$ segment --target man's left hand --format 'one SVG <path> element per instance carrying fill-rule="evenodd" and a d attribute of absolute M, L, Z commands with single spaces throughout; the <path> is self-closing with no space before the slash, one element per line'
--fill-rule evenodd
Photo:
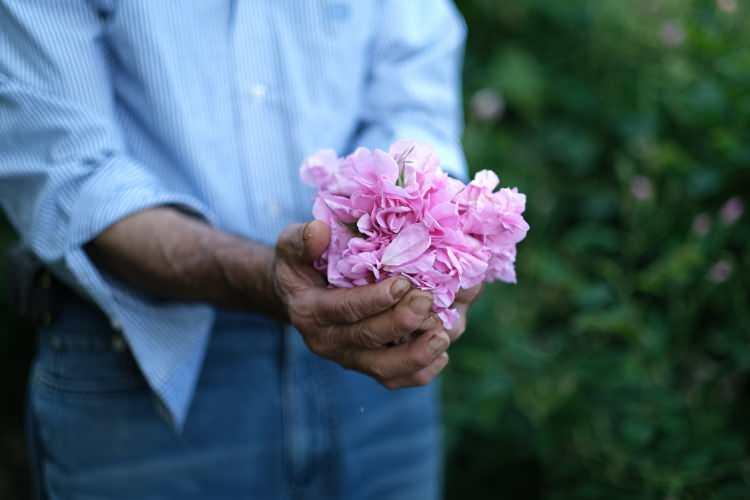
<path fill-rule="evenodd" d="M 456 341 L 465 331 L 467 323 L 467 314 L 470 306 L 480 295 L 483 289 L 483 285 L 481 284 L 468 289 L 461 289 L 457 295 L 453 305 L 460 314 L 459 318 L 451 329 L 447 331 L 452 343 Z"/>

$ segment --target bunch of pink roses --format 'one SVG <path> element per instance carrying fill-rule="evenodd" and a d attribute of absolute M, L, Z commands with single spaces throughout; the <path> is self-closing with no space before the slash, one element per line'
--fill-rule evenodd
<path fill-rule="evenodd" d="M 525 208 L 525 196 L 515 189 L 503 188 L 494 192 L 500 181 L 494 172 L 481 170 L 468 185 L 447 175 L 440 167 L 440 160 L 429 146 L 411 141 L 397 141 L 387 152 L 360 148 L 346 158 L 339 158 L 333 150 L 322 150 L 306 159 L 301 167 L 302 180 L 319 190 L 313 208 L 313 216 L 331 227 L 330 245 L 316 264 L 332 286 L 351 287 L 375 282 L 397 275 L 407 277 L 416 287 L 433 293 L 433 309 L 449 329 L 459 316 L 451 306 L 460 288 L 470 288 L 485 281 L 501 281 L 515 283 L 516 244 L 524 239 L 529 227 L 522 215 Z"/>

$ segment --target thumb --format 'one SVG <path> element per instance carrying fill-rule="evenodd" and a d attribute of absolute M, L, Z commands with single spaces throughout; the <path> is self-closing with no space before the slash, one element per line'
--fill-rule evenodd
<path fill-rule="evenodd" d="M 329 226 L 325 223 L 319 220 L 315 220 L 304 225 L 303 230 L 303 249 L 304 247 L 303 258 L 311 262 L 320 257 L 323 252 L 328 248 L 330 241 L 331 234 Z"/>
<path fill-rule="evenodd" d="M 327 247 L 330 239 L 330 229 L 326 224 L 320 221 L 313 221 L 306 224 L 293 224 L 286 227 L 281 234 L 278 240 L 277 249 L 285 258 L 309 263 L 320 257 Z"/>

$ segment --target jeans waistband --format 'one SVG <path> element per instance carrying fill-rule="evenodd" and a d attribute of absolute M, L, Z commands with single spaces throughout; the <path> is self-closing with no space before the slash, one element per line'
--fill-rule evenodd
<path fill-rule="evenodd" d="M 56 350 L 79 350 L 84 349 L 90 351 L 127 350 L 128 347 L 121 330 L 112 323 L 106 314 L 94 304 L 82 298 L 71 291 L 58 299 L 61 301 L 60 313 L 51 324 L 39 329 L 39 346 L 49 346 Z M 225 344 L 234 349 L 251 349 L 260 352 L 277 350 L 282 341 L 285 326 L 281 323 L 259 314 L 236 312 L 217 310 L 212 331 L 212 344 L 217 347 L 221 344 Z"/>
<path fill-rule="evenodd" d="M 68 348 L 78 348 L 85 347 L 91 350 L 108 350 L 113 347 L 117 349 L 124 348 L 125 344 L 119 331 L 110 321 L 108 317 L 94 304 L 85 300 L 72 291 L 64 289 L 56 299 L 60 303 L 59 312 L 52 323 L 39 329 L 39 341 L 42 346 L 49 345 L 57 350 Z"/>

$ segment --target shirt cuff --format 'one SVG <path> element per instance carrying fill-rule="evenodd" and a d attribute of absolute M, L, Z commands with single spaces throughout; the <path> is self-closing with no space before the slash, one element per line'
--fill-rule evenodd
<path fill-rule="evenodd" d="M 154 300 L 141 294 L 96 268 L 82 247 L 112 224 L 134 213 L 155 206 L 172 205 L 215 224 L 216 218 L 200 201 L 189 195 L 170 191 L 137 163 L 125 158 L 115 157 L 102 166 L 84 183 L 72 208 L 63 269 L 59 269 L 63 279 L 77 288 L 99 306 L 109 316 L 114 329 L 121 330 L 144 376 L 165 407 L 173 425 L 180 429 L 185 420 L 200 369 L 213 320 L 213 309 L 207 305 L 178 303 Z"/>

